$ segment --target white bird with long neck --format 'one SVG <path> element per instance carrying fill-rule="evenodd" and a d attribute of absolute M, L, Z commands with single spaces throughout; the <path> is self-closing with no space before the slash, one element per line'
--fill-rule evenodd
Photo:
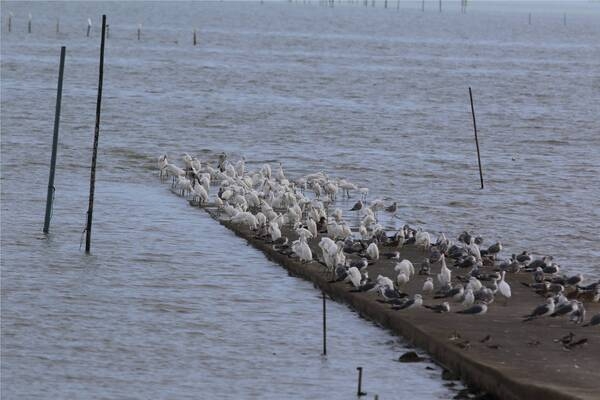
<path fill-rule="evenodd" d="M 506 299 L 512 298 L 511 297 L 512 293 L 511 292 L 511 288 L 509 284 L 505 281 L 505 277 L 506 271 L 502 271 L 501 275 L 501 279 L 499 283 L 498 284 L 498 292 Z"/>
<path fill-rule="evenodd" d="M 358 268 L 354 267 L 352 267 L 348 269 L 347 281 L 348 280 L 349 280 L 355 288 L 359 288 L 361 283 L 361 274 Z"/>
<path fill-rule="evenodd" d="M 442 287 L 450 285 L 451 281 L 451 272 L 448 268 L 446 264 L 445 257 L 446 256 L 442 255 L 441 262 L 441 268 L 440 272 L 437 276 L 438 281 Z"/>
<path fill-rule="evenodd" d="M 307 226 L 307 228 L 315 238 L 318 236 L 318 232 L 316 223 L 313 219 L 309 217 L 306 224 Z"/>
<path fill-rule="evenodd" d="M 307 262 L 312 260 L 312 251 L 307 243 L 306 238 L 300 236 L 300 239 L 296 241 L 292 244 L 292 250 L 299 258 L 303 262 Z"/>

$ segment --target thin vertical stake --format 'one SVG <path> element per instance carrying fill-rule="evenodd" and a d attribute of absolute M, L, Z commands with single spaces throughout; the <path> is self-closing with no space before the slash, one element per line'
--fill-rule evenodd
<path fill-rule="evenodd" d="M 357 367 L 357 369 L 359 373 L 358 377 L 358 381 L 357 396 L 363 396 L 367 394 L 367 393 L 362 391 L 362 374 L 363 368 L 361 367 Z"/>
<path fill-rule="evenodd" d="M 480 152 L 477 132 L 475 114 L 474 109 L 472 92 L 471 87 L 469 87 L 469 91 L 471 107 L 472 111 L 473 122 L 473 126 L 475 135 L 475 140 L 476 144 L 478 161 L 480 178 L 481 184 L 481 189 L 484 189 L 484 185 L 482 173 L 482 169 L 480 156 Z"/>
<path fill-rule="evenodd" d="M 58 137 L 61 106 L 62 92 L 63 76 L 66 46 L 62 46 L 61 49 L 58 80 L 56 103 L 53 138 L 51 160 L 49 176 L 47 197 L 44 226 L 43 229 L 44 234 L 49 232 L 50 221 L 51 217 L 54 194 L 55 190 L 54 185 L 54 181 L 56 161 Z"/>
<path fill-rule="evenodd" d="M 32 30 L 32 16 L 33 15 L 29 14 L 28 25 L 28 33 L 31 34 Z"/>
<path fill-rule="evenodd" d="M 323 355 L 326 356 L 327 354 L 326 330 L 326 297 L 325 292 L 322 292 L 322 296 L 323 314 Z"/>
<path fill-rule="evenodd" d="M 193 45 L 196 46 L 197 44 L 197 34 L 196 29 L 194 29 L 193 34 Z"/>
<path fill-rule="evenodd" d="M 59 29 L 60 25 L 60 21 L 59 18 L 57 18 L 56 23 L 56 33 L 58 34 L 60 30 Z"/>
<path fill-rule="evenodd" d="M 8 18 L 8 32 L 10 33 L 12 29 L 12 14 L 13 16 L 12 12 L 10 12 Z"/>
<path fill-rule="evenodd" d="M 99 77 L 97 103 L 96 114 L 92 160 L 90 182 L 90 188 L 89 203 L 87 215 L 86 236 L 86 253 L 90 253 L 92 221 L 95 185 L 95 178 L 99 132 L 102 93 L 104 54 L 105 41 L 106 23 L 106 15 L 102 15 L 101 45 L 100 50 L 99 73 Z"/>

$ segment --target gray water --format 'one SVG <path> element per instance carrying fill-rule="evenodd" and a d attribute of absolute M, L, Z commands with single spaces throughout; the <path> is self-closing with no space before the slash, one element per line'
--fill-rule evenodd
<path fill-rule="evenodd" d="M 427 364 L 407 365 L 394 361 L 406 348 L 403 341 L 363 320 L 342 305 L 329 302 L 329 357 L 321 358 L 321 302 L 311 285 L 293 277 L 158 183 L 155 158 L 166 151 L 175 160 L 185 151 L 206 160 L 225 150 L 233 159 L 245 155 L 252 169 L 266 161 L 281 161 L 291 177 L 320 169 L 370 188 L 372 197 L 399 200 L 403 220 L 454 236 L 463 229 L 473 229 L 488 240 L 502 240 L 508 253 L 528 249 L 538 254 L 551 254 L 567 269 L 599 277 L 597 234 L 600 229 L 600 3 L 476 2 L 461 16 L 458 3 L 444 2 L 444 14 L 430 1 L 422 14 L 419 3 L 402 2 L 401 9 L 353 5 L 325 7 L 310 3 L 1 3 L 1 148 L 2 398 L 353 398 L 357 366 L 365 366 L 365 390 L 382 398 L 448 398 L 454 394 L 439 381 L 440 368 L 425 370 Z M 80 251 L 80 240 L 85 221 L 96 96 L 100 14 L 107 13 L 111 35 L 107 43 L 103 104 L 91 257 Z M 50 237 L 41 236 L 47 185 L 59 49 L 67 46 L 55 203 Z M 474 91 L 486 188 L 480 191 L 467 87 Z M 7 12 L 13 12 L 13 32 L 7 34 Z M 85 37 L 88 16 L 94 23 L 91 39 Z M 191 46 L 193 28 L 198 28 L 199 46 Z M 31 13 L 33 34 L 27 34 L 27 13 Z M 137 24 L 142 22 L 142 41 L 136 41 Z M 61 34 L 54 32 L 59 17 Z"/>

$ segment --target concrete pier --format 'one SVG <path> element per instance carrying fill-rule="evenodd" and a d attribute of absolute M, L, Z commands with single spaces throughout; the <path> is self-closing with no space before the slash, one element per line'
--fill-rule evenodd
<path fill-rule="evenodd" d="M 600 330 L 598 326 L 585 328 L 571 323 L 565 318 L 546 317 L 524 323 L 521 317 L 529 313 L 538 305 L 544 302 L 544 298 L 519 283 L 532 281 L 529 273 L 513 274 L 506 278 L 512 287 L 513 295 L 506 306 L 501 299 L 490 305 L 487 314 L 478 316 L 455 314 L 463 307 L 458 303 L 451 303 L 451 313 L 437 314 L 425 308 L 395 311 L 388 305 L 377 301 L 380 297 L 374 293 L 355 292 L 346 282 L 331 282 L 331 273 L 318 261 L 304 263 L 275 251 L 271 245 L 256 237 L 254 232 L 220 218 L 216 207 L 203 207 L 209 215 L 288 270 L 291 274 L 311 281 L 333 299 L 344 302 L 365 317 L 391 330 L 429 353 L 434 359 L 467 383 L 487 391 L 498 398 L 507 400 L 518 399 L 575 399 L 596 400 L 600 398 Z M 368 267 L 369 274 L 373 279 L 379 274 L 395 279 L 394 260 L 381 260 Z M 423 257 L 423 253 L 413 246 L 407 245 L 400 249 L 402 259 L 409 259 L 416 265 Z M 403 290 L 412 295 L 421 291 L 425 276 L 416 275 Z M 573 332 L 574 340 L 587 339 L 586 343 L 568 350 L 559 339 Z M 588 318 L 600 311 L 600 304 L 586 303 Z M 424 304 L 439 304 L 443 301 L 424 294 Z M 315 258 L 321 254 L 317 247 L 318 239 L 309 241 Z M 431 268 L 434 279 L 440 268 L 439 264 L 433 264 Z M 295 238 L 295 232 L 281 230 L 291 240 Z M 467 270 L 453 269 L 453 275 L 465 275 Z M 381 251 L 388 251 L 384 246 Z"/>

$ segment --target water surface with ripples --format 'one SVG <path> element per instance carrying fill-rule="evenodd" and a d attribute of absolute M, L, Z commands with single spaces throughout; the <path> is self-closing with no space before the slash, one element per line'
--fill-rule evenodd
<path fill-rule="evenodd" d="M 389 2 L 389 8 L 344 4 L 329 8 L 313 3 L 174 2 L 64 3 L 2 2 L 1 72 L 2 396 L 8 398 L 320 398 L 345 399 L 354 397 L 357 365 L 365 368 L 365 390 L 382 398 L 447 398 L 455 394 L 439 380 L 440 369 L 430 364 L 406 365 L 395 361 L 407 345 L 400 339 L 362 319 L 342 305 L 329 302 L 329 357 L 321 358 L 321 300 L 310 284 L 292 276 L 158 183 L 155 158 L 164 152 L 177 161 L 185 151 L 208 161 L 224 150 L 233 160 L 245 155 L 250 168 L 281 161 L 290 177 L 320 170 L 370 188 L 372 196 L 400 202 L 399 220 L 455 236 L 466 228 L 505 244 L 506 255 L 528 249 L 537 254 L 552 254 L 565 269 L 599 277 L 597 234 L 600 230 L 600 4 L 591 2 L 474 2 L 463 16 L 457 2 L 444 2 L 444 13 L 437 13 L 437 2 L 426 2 L 426 13 L 420 12 L 420 2 Z M 106 13 L 109 23 L 91 256 L 86 256 L 79 247 L 86 214 L 97 83 L 100 14 Z M 42 235 L 60 45 L 67 48 L 54 210 L 50 236 Z M 480 191 L 467 87 L 473 87 L 486 188 Z M 87 17 L 93 20 L 92 38 L 85 38 Z M 193 28 L 198 29 L 199 46 L 191 46 Z M 32 13 L 32 34 L 27 34 L 27 13 Z M 6 25 L 8 12 L 14 13 L 10 35 Z M 136 40 L 137 23 L 142 23 L 141 41 Z"/>

